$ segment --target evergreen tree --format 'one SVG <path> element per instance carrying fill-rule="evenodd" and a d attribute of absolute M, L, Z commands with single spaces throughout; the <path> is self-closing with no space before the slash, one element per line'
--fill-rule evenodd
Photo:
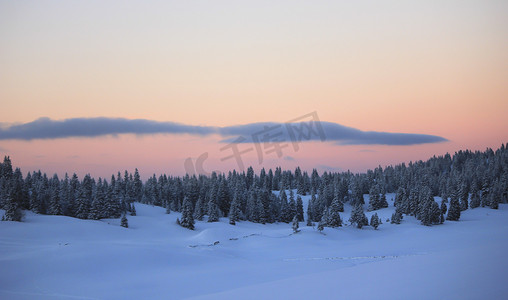
<path fill-rule="evenodd" d="M 379 202 L 380 209 L 381 208 L 388 208 L 389 205 L 388 204 L 386 196 L 386 193 L 383 192 L 381 195 Z"/>
<path fill-rule="evenodd" d="M 374 227 L 375 230 L 377 230 L 377 229 L 380 224 L 380 220 L 377 214 L 378 213 L 374 213 L 371 217 L 370 222 L 370 226 Z"/>
<path fill-rule="evenodd" d="M 76 209 L 76 217 L 82 219 L 87 219 L 89 215 L 90 205 L 90 201 L 86 198 L 86 194 L 83 187 L 79 188 L 79 189 L 76 201 L 77 208 Z"/>
<path fill-rule="evenodd" d="M 461 211 L 467 210 L 468 208 L 468 203 L 469 193 L 466 182 L 463 180 L 460 186 L 459 190 L 458 194 L 459 192 L 460 207 Z"/>
<path fill-rule="evenodd" d="M 197 200 L 194 210 L 194 219 L 201 221 L 202 221 L 206 212 L 205 210 L 204 201 L 204 197 L 199 196 L 198 201 Z M 168 206 L 169 208 L 169 205 Z"/>
<path fill-rule="evenodd" d="M 440 211 L 441 209 L 441 214 L 444 215 L 447 213 L 447 209 L 448 209 L 446 204 L 444 200 L 441 202 Z"/>
<path fill-rule="evenodd" d="M 340 206 L 338 198 L 335 198 L 330 207 L 328 211 L 327 219 L 327 223 L 326 226 L 331 227 L 338 227 L 342 226 L 342 221 L 339 213 L 340 209 Z"/>
<path fill-rule="evenodd" d="M 210 199 L 208 207 L 208 222 L 218 222 L 220 217 L 220 211 L 219 207 L 217 203 L 217 199 Z"/>
<path fill-rule="evenodd" d="M 296 212 L 298 217 L 298 221 L 300 222 L 304 221 L 304 217 L 303 204 L 302 198 L 299 196 L 297 196 L 296 205 Z"/>
<path fill-rule="evenodd" d="M 237 198 L 236 196 L 231 204 L 229 214 L 229 223 L 232 225 L 236 225 L 236 223 L 239 219 L 239 216 L 240 212 Z"/>
<path fill-rule="evenodd" d="M 314 223 L 312 222 L 310 217 L 308 217 L 307 220 L 306 226 L 314 226 Z"/>
<path fill-rule="evenodd" d="M 351 214 L 349 221 L 352 225 L 355 224 L 357 228 L 361 229 L 364 226 L 368 225 L 368 220 L 364 213 L 362 205 L 358 203 L 354 205 Z"/>
<path fill-rule="evenodd" d="M 292 218 L 296 215 L 297 215 L 297 209 L 296 202 L 294 196 L 294 194 L 292 190 L 290 190 L 289 204 L 288 202 L 289 208 L 290 219 L 292 222 Z M 303 212 L 302 213 L 303 215 Z"/>
<path fill-rule="evenodd" d="M 400 224 L 402 219 L 402 214 L 396 210 L 397 211 L 393 213 L 391 217 L 391 224 Z"/>
<path fill-rule="evenodd" d="M 450 200 L 450 206 L 448 210 L 448 212 L 446 220 L 454 221 L 458 221 L 460 218 L 460 204 L 459 200 L 455 197 L 452 196 Z"/>
<path fill-rule="evenodd" d="M 125 213 L 122 215 L 121 222 L 121 226 L 125 228 L 128 228 L 128 220 Z"/>
<path fill-rule="evenodd" d="M 134 204 L 132 203 L 131 207 L 131 211 L 130 215 L 132 216 L 136 216 L 136 210 Z"/>
<path fill-rule="evenodd" d="M 440 224 L 441 222 L 441 218 L 442 212 L 437 202 L 433 201 L 432 201 L 430 206 L 429 209 L 429 223 L 432 224 Z"/>
<path fill-rule="evenodd" d="M 179 220 L 179 225 L 183 227 L 187 228 L 191 230 L 194 230 L 194 226 L 195 222 L 193 216 L 193 211 L 192 204 L 189 199 L 186 196 L 184 199 L 181 220 Z"/>
<path fill-rule="evenodd" d="M 2 218 L 3 221 L 16 221 L 21 222 L 23 216 L 19 203 L 12 197 L 12 193 L 10 191 L 6 197 L 6 210 L 4 215 Z"/>
<path fill-rule="evenodd" d="M 297 215 L 295 215 L 292 221 L 292 225 L 293 233 L 298 233 L 300 231 L 299 228 L 298 218 Z"/>
<path fill-rule="evenodd" d="M 472 184 L 471 191 L 470 208 L 473 209 L 479 207 L 481 204 L 479 192 L 476 182 Z"/>
<path fill-rule="evenodd" d="M 317 229 L 318 229 L 320 233 L 321 232 L 323 231 L 326 224 L 326 216 L 324 213 L 321 219 L 318 224 Z"/>
<path fill-rule="evenodd" d="M 307 208 L 307 220 L 308 224 L 310 221 L 311 223 L 314 218 L 312 212 L 312 202 L 313 201 L 309 200 Z"/>
<path fill-rule="evenodd" d="M 380 203 L 379 192 L 377 188 L 377 186 L 373 186 L 370 190 L 369 195 L 369 205 L 367 210 L 369 211 L 373 211 L 379 209 L 380 207 Z"/>

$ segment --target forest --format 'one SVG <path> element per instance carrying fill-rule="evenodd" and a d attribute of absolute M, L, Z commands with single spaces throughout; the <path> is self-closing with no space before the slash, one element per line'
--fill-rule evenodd
<path fill-rule="evenodd" d="M 346 221 L 359 228 L 370 225 L 376 228 L 381 221 L 374 214 L 369 222 L 363 211 L 374 211 L 388 206 L 386 193 L 395 193 L 395 212 L 389 221 L 398 225 L 405 216 L 414 216 L 424 225 L 428 226 L 441 224 L 446 221 L 459 221 L 461 211 L 483 207 L 497 209 L 499 204 L 508 202 L 508 143 L 495 150 L 488 148 L 484 151 L 460 150 L 453 155 L 435 156 L 427 160 L 376 168 L 365 173 L 339 172 L 324 172 L 320 175 L 315 168 L 310 174 L 297 167 L 294 171 L 277 168 L 268 170 L 262 169 L 256 175 L 252 166 L 245 172 L 213 173 L 209 176 L 189 176 L 153 175 L 143 182 L 138 171 L 118 173 L 109 179 L 101 178 L 96 179 L 88 174 L 81 179 L 75 174 L 60 179 L 56 173 L 50 177 L 40 171 L 27 172 L 24 177 L 20 168 L 14 168 L 10 158 L 6 156 L 0 166 L 0 207 L 5 210 L 3 221 L 23 221 L 23 210 L 29 210 L 39 214 L 58 215 L 94 220 L 123 217 L 122 226 L 127 227 L 125 215 L 136 215 L 135 202 L 164 207 L 167 213 L 180 212 L 182 216 L 176 222 L 185 228 L 194 229 L 195 220 L 216 222 L 223 217 L 227 217 L 231 226 L 242 220 L 258 223 L 293 222 L 298 228 L 298 222 L 306 221 L 310 227 L 316 222 L 320 231 L 324 227 L 340 227 Z M 347 202 L 352 206 L 351 216 L 345 219 L 341 215 Z M 301 195 L 311 195 L 305 215 Z M 365 205 L 364 195 L 369 194 L 369 203 Z M 441 197 L 440 205 L 434 198 Z"/>

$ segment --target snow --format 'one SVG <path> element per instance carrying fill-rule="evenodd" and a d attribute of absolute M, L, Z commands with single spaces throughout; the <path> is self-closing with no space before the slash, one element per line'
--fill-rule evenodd
<path fill-rule="evenodd" d="M 196 231 L 191 231 L 175 224 L 178 213 L 165 214 L 165 209 L 136 203 L 137 217 L 128 216 L 129 228 L 121 228 L 119 218 L 98 221 L 82 220 L 59 216 L 44 216 L 26 212 L 25 222 L 0 222 L 0 299 L 289 299 L 364 299 L 368 297 L 400 299 L 502 299 L 508 292 L 508 287 L 504 282 L 504 275 L 508 267 L 508 205 L 500 205 L 500 209 L 479 208 L 462 212 L 460 221 L 429 227 L 422 226 L 414 218 L 405 216 L 400 225 L 389 224 L 386 220 L 393 212 L 393 194 L 387 196 L 390 207 L 376 211 L 383 221 L 378 230 L 368 227 L 358 229 L 348 226 L 334 229 L 326 227 L 322 234 L 300 222 L 301 233 L 292 234 L 291 224 L 257 224 L 239 221 L 236 226 L 229 225 L 226 217 L 217 223 L 196 222 Z M 348 204 L 341 216 L 346 222 L 349 217 L 350 208 Z M 305 209 L 309 196 L 303 196 Z M 374 212 L 365 212 L 369 219 Z"/>

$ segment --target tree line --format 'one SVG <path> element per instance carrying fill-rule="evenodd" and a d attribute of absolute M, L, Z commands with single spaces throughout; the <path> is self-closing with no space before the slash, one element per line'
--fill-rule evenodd
<path fill-rule="evenodd" d="M 348 222 L 360 228 L 369 224 L 363 210 L 374 211 L 388 206 L 386 193 L 395 193 L 395 211 L 391 219 L 391 223 L 400 223 L 404 215 L 414 216 L 424 225 L 440 224 L 447 220 L 459 220 L 461 211 L 482 206 L 497 209 L 500 203 L 508 203 L 508 145 L 503 145 L 495 151 L 489 148 L 484 151 L 458 151 L 453 155 L 435 156 L 427 160 L 376 168 L 363 173 L 341 172 L 324 172 L 320 175 L 315 169 L 309 174 L 298 167 L 293 171 L 277 168 L 268 170 L 262 169 L 256 174 L 251 166 L 246 172 L 213 173 L 209 176 L 182 176 L 154 175 L 143 182 L 137 169 L 132 174 L 127 171 L 113 175 L 109 180 L 102 178 L 94 179 L 88 173 L 80 180 L 76 174 L 59 178 L 56 174 L 50 177 L 40 171 L 28 173 L 24 176 L 19 168 L 13 168 L 10 157 L 6 156 L 0 166 L 0 207 L 5 209 L 4 220 L 21 222 L 23 210 L 30 210 L 38 214 L 61 215 L 85 219 L 117 218 L 128 214 L 135 215 L 135 202 L 164 207 L 167 213 L 181 212 L 180 225 L 193 229 L 195 220 L 217 221 L 222 217 L 228 217 L 231 225 L 239 221 L 249 221 L 258 223 L 291 222 L 301 222 L 307 220 L 307 225 L 318 222 L 318 228 L 341 226 L 343 221 L 340 215 L 344 210 L 344 204 L 349 203 L 353 208 Z M 306 217 L 304 213 L 302 197 L 310 194 Z M 376 214 L 370 224 L 376 228 L 381 221 Z M 369 194 L 370 201 L 366 208 L 364 194 Z M 440 205 L 435 201 L 434 196 L 443 197 Z"/>

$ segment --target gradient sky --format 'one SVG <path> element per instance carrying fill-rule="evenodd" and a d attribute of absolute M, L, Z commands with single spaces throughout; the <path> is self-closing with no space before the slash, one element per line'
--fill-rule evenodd
<path fill-rule="evenodd" d="M 255 155 L 247 155 L 244 161 L 257 169 L 278 167 L 291 168 L 300 165 L 307 169 L 364 171 L 369 168 L 422 159 L 463 149 L 483 150 L 487 147 L 496 148 L 508 141 L 508 1 L 462 1 L 0 1 L 0 121 L 3 127 L 30 122 L 42 117 L 54 119 L 106 117 L 176 122 L 189 125 L 228 126 L 260 122 L 284 122 L 315 111 L 320 119 L 367 131 L 427 134 L 445 137 L 448 142 L 408 146 L 369 145 L 340 146 L 330 142 L 305 142 L 297 152 L 287 148 L 283 157 L 268 154 L 261 165 Z M 24 172 L 39 169 L 48 173 L 76 172 L 80 175 L 108 176 L 118 170 L 138 168 L 145 177 L 153 173 L 184 174 L 184 160 L 209 152 L 204 169 L 225 171 L 237 167 L 233 160 L 221 161 L 224 156 L 222 138 L 215 135 L 208 136 L 164 134 L 139 136 L 129 134 L 89 138 L 74 137 L 44 140 L 0 140 L 0 153 L 9 155 Z"/>

